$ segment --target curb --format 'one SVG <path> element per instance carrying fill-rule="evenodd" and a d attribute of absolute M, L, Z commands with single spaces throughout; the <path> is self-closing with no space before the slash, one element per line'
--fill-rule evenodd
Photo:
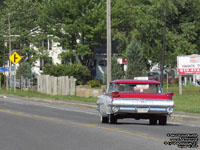
<path fill-rule="evenodd" d="M 200 121 L 200 117 L 196 116 L 183 115 L 179 115 L 173 114 L 172 115 L 169 119 L 172 121 Z"/>
<path fill-rule="evenodd" d="M 7 98 L 7 96 L 1 95 L 0 94 L 0 98 Z"/>
<path fill-rule="evenodd" d="M 82 106 L 95 109 L 97 108 L 96 105 L 84 104 L 85 103 L 75 102 L 69 102 L 65 101 L 64 103 L 64 101 L 54 100 L 47 100 L 37 99 L 33 98 L 35 99 L 31 98 L 23 98 L 22 96 L 22 99 L 30 101 L 41 102 L 53 104 L 60 104 L 69 105 Z"/>

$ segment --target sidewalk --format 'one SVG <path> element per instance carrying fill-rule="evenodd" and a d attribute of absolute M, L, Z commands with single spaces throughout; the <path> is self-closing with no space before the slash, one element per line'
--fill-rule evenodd
<path fill-rule="evenodd" d="M 11 97 L 19 98 L 30 101 L 42 102 L 46 103 L 55 104 L 72 105 L 80 106 L 82 107 L 86 107 L 92 109 L 96 109 L 96 103 L 83 102 L 79 101 L 69 100 L 58 100 L 43 98 L 38 98 L 32 97 L 34 98 L 21 97 L 8 95 L 0 95 L 0 98 L 4 98 Z M 169 119 L 167 119 L 171 122 L 178 122 L 182 124 L 189 124 L 200 125 L 200 114 L 195 114 L 180 112 L 173 112 L 173 113 Z"/>

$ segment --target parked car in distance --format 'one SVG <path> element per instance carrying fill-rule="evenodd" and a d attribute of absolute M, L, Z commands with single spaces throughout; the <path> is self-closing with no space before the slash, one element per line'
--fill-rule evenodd
<path fill-rule="evenodd" d="M 174 109 L 174 102 L 172 98 L 174 94 L 172 93 L 163 93 L 162 88 L 160 82 L 151 80 L 116 80 L 111 82 L 105 94 L 98 96 L 97 109 L 100 113 L 102 123 L 108 123 L 112 124 L 116 124 L 118 119 L 133 118 L 137 120 L 142 119 L 149 119 L 149 124 L 153 125 L 157 125 L 157 121 L 160 125 L 167 125 L 167 116 L 171 115 Z"/>
<path fill-rule="evenodd" d="M 149 79 L 149 80 L 153 80 L 160 81 L 160 74 L 157 72 L 148 72 L 147 75 Z"/>

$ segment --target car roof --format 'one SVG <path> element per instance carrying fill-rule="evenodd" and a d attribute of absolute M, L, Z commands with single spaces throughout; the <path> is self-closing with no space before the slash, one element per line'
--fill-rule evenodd
<path fill-rule="evenodd" d="M 121 83 L 124 84 L 122 83 L 127 84 L 160 84 L 160 82 L 152 80 L 139 80 L 127 79 L 124 79 L 120 80 L 115 80 L 110 83 L 118 83 L 119 84 Z"/>

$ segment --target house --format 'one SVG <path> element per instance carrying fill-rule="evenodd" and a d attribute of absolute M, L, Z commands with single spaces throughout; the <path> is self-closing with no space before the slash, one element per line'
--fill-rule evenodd
<path fill-rule="evenodd" d="M 55 64 L 61 64 L 61 60 L 59 58 L 59 54 L 60 54 L 66 50 L 63 50 L 61 46 L 60 47 L 60 43 L 56 42 L 51 39 L 46 39 L 48 40 L 45 40 L 41 42 L 42 46 L 46 48 L 47 51 L 46 52 L 51 59 L 52 57 L 52 63 Z M 37 60 L 34 64 L 31 70 L 38 75 L 39 75 L 43 72 L 43 68 L 46 63 L 44 59 L 41 58 Z M 29 46 L 31 47 L 37 51 L 38 51 L 38 47 L 37 47 L 33 45 Z"/>
<path fill-rule="evenodd" d="M 95 77 L 96 80 L 102 80 L 104 79 L 104 75 L 106 71 L 107 61 L 107 47 L 106 45 L 102 45 L 98 47 L 97 46 L 95 50 L 94 49 L 95 61 L 95 73 L 96 73 L 94 77 Z M 116 56 L 118 61 L 118 63 L 122 65 L 124 69 L 125 72 L 127 68 L 126 61 L 126 60 L 121 58 L 117 53 L 116 49 L 117 49 L 118 42 L 116 41 L 115 40 L 112 44 L 112 56 Z"/>

